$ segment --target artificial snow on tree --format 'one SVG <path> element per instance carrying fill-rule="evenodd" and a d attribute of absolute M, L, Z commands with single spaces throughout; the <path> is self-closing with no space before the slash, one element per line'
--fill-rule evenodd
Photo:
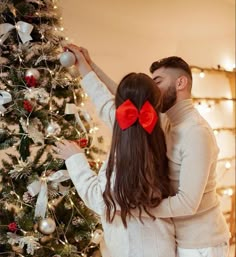
<path fill-rule="evenodd" d="M 102 236 L 101 226 L 97 216 L 85 206 L 77 194 L 65 168 L 64 162 L 56 158 L 51 148 L 56 141 L 62 139 L 74 140 L 84 149 L 93 170 L 98 170 L 101 164 L 95 158 L 104 153 L 100 144 L 104 143 L 101 137 L 94 143 L 96 127 L 87 111 L 83 109 L 83 102 L 86 97 L 79 84 L 79 79 L 75 78 L 76 68 L 65 68 L 69 66 L 67 58 L 61 65 L 60 57 L 63 52 L 62 42 L 66 39 L 60 34 L 63 29 L 60 24 L 61 20 L 55 0 L 0 0 L 0 151 L 1 160 L 0 171 L 0 251 L 2 256 L 64 257 L 95 256 L 98 252 L 98 246 Z"/>

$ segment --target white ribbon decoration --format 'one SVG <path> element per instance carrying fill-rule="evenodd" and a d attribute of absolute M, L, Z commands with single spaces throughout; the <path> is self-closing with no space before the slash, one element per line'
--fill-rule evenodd
<path fill-rule="evenodd" d="M 41 180 L 36 180 L 30 184 L 27 188 L 31 196 L 36 196 L 38 193 L 38 196 L 35 209 L 35 217 L 40 217 L 45 218 L 46 210 L 47 210 L 48 198 L 48 191 L 47 182 L 49 181 L 53 181 L 54 183 L 58 183 L 70 179 L 69 175 L 67 170 L 60 170 L 56 172 L 49 176 L 43 176 L 39 179 Z"/>
<path fill-rule="evenodd" d="M 7 91 L 0 90 L 0 113 L 4 113 L 6 110 L 7 109 L 3 107 L 3 103 L 4 104 L 8 103 L 12 101 L 12 97 L 10 93 L 6 92 Z"/>
<path fill-rule="evenodd" d="M 32 38 L 30 35 L 33 29 L 33 25 L 30 24 L 22 21 L 18 21 L 15 26 L 9 23 L 0 24 L 0 30 L 1 42 L 2 43 L 6 40 L 9 35 L 9 32 L 13 29 L 15 28 L 17 31 L 20 38 L 23 43 L 23 44 L 33 39 Z"/>
<path fill-rule="evenodd" d="M 84 126 L 83 122 L 82 122 L 78 113 L 79 109 L 74 103 L 67 103 L 65 109 L 65 114 L 74 114 L 77 122 L 84 132 L 87 133 L 86 128 Z"/>

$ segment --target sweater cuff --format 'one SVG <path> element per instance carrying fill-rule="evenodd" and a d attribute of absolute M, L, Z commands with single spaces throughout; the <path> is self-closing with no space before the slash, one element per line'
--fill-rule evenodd
<path fill-rule="evenodd" d="M 84 168 L 88 168 L 90 169 L 89 165 L 84 153 L 77 153 L 68 158 L 65 162 L 67 168 L 69 173 L 78 173 L 78 171 L 83 169 Z"/>

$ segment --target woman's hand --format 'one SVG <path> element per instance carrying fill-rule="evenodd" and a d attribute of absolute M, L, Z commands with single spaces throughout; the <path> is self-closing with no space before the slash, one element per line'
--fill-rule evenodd
<path fill-rule="evenodd" d="M 63 46 L 70 51 L 75 55 L 76 59 L 76 64 L 78 67 L 80 73 L 82 77 L 83 77 L 92 70 L 92 69 L 82 52 L 83 51 L 85 52 L 86 49 L 82 48 L 81 50 L 81 48 L 77 46 L 72 44 L 68 44 L 68 45 Z M 87 56 L 89 56 L 87 52 L 86 55 Z"/>
<path fill-rule="evenodd" d="M 57 153 L 57 157 L 65 160 L 78 153 L 82 153 L 84 152 L 83 149 L 80 148 L 78 144 L 72 141 L 64 140 L 54 143 L 56 144 L 56 148 L 55 146 L 53 146 L 53 150 Z"/>

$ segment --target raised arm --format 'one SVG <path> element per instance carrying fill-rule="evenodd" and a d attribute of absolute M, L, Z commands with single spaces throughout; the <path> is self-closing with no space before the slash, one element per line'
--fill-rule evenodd
<path fill-rule="evenodd" d="M 111 94 L 115 95 L 117 89 L 117 85 L 102 69 L 93 62 L 89 54 L 87 49 L 83 47 L 80 47 L 80 50 L 83 54 L 86 60 L 92 69 L 96 74 L 99 78 L 105 85 L 111 93 Z"/>
<path fill-rule="evenodd" d="M 112 128 L 113 127 L 115 111 L 114 100 L 114 95 L 109 91 L 107 87 L 95 73 L 90 66 L 82 52 L 81 53 L 80 48 L 74 45 L 68 45 L 67 48 L 75 54 L 77 61 L 77 66 L 79 70 L 81 77 L 82 75 L 81 85 L 85 91 L 91 99 L 94 104 L 99 115 L 104 122 Z"/>
<path fill-rule="evenodd" d="M 182 161 L 180 170 L 179 187 L 177 194 L 174 196 L 163 199 L 159 206 L 150 210 L 153 215 L 160 218 L 177 217 L 183 216 L 194 215 L 197 211 L 203 198 L 204 191 L 205 191 L 211 169 L 214 168 L 215 162 L 216 162 L 218 149 L 215 148 L 212 136 L 207 128 L 197 127 L 197 126 L 191 129 L 191 133 L 186 134 L 185 136 L 182 155 Z M 213 207 L 217 203 L 213 201 L 210 201 L 208 207 L 209 208 Z M 132 213 L 136 216 L 138 216 L 138 212 Z M 146 216 L 144 211 L 141 216 Z M 206 206 L 209 203 L 205 202 Z"/>

